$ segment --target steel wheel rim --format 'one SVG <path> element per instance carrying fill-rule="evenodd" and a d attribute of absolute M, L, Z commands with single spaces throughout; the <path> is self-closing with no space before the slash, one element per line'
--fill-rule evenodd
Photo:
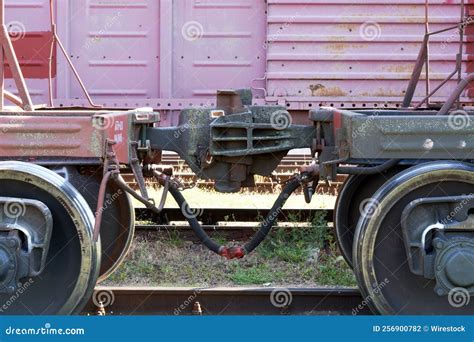
<path fill-rule="evenodd" d="M 53 313 L 63 315 L 78 313 L 81 309 L 85 298 L 93 289 L 95 282 L 94 276 L 97 274 L 100 258 L 97 254 L 100 249 L 98 243 L 92 241 L 92 233 L 94 218 L 87 204 L 80 194 L 75 190 L 73 186 L 55 173 L 45 168 L 32 164 L 17 162 L 0 162 L 0 179 L 11 182 L 28 183 L 46 193 L 57 199 L 64 210 L 70 214 L 77 235 L 83 237 L 78 239 L 80 246 L 78 253 L 81 257 L 78 276 L 71 293 L 70 297 L 66 300 L 58 311 Z M 59 228 L 53 228 L 53 235 L 55 235 L 54 230 Z"/>
<path fill-rule="evenodd" d="M 405 172 L 393 182 L 381 188 L 374 196 L 375 201 L 379 201 L 379 206 L 383 212 L 372 217 L 361 217 L 357 229 L 354 244 L 354 258 L 357 262 L 355 266 L 355 271 L 357 279 L 364 297 L 372 299 L 368 302 L 369 307 L 375 312 L 386 315 L 390 315 L 399 314 L 389 302 L 383 292 L 378 286 L 383 282 L 375 272 L 374 260 L 371 256 L 376 249 L 376 244 L 380 227 L 386 217 L 397 203 L 403 198 L 413 192 L 413 186 L 423 184 L 414 190 L 416 190 L 438 182 L 434 180 L 440 177 L 437 181 L 450 182 L 468 183 L 474 186 L 474 169 L 465 164 L 454 162 L 440 163 L 435 162 L 424 164 L 421 166 L 410 169 Z M 454 311 L 454 308 L 446 307 L 447 311 Z M 438 297 L 446 301 L 448 304 L 448 299 L 443 297 Z M 427 284 L 433 280 L 425 279 Z M 434 289 L 430 288 L 426 291 L 433 291 Z"/>
<path fill-rule="evenodd" d="M 363 181 L 364 176 L 357 176 L 351 175 L 344 183 L 336 201 L 334 215 L 333 219 L 334 223 L 334 227 L 336 234 L 336 240 L 342 255 L 344 259 L 351 268 L 353 267 L 352 256 L 352 245 L 349 241 L 353 241 L 353 236 L 348 236 L 352 223 L 349 218 L 350 204 L 351 206 L 352 199 L 357 188 Z"/>
<path fill-rule="evenodd" d="M 371 198 L 377 190 L 388 180 L 403 170 L 402 168 L 396 167 L 382 173 L 370 176 L 366 175 L 351 175 L 345 182 L 337 199 L 333 218 L 336 235 L 336 239 L 342 255 L 350 267 L 353 268 L 353 244 L 357 225 L 361 215 L 361 206 L 365 200 Z"/>
<path fill-rule="evenodd" d="M 132 244 L 135 231 L 135 213 L 130 195 L 124 192 L 114 182 L 108 182 L 106 194 L 106 201 L 102 215 L 101 234 L 101 265 L 97 282 L 99 283 L 104 281 L 109 277 L 118 269 L 125 259 Z M 80 174 L 73 169 L 70 181 L 83 196 L 94 213 L 97 208 L 97 198 L 103 174 L 102 170 L 98 169 L 89 176 Z"/>

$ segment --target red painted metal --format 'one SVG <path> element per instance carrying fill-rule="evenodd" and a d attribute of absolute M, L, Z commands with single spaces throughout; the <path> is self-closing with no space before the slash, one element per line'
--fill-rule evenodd
<path fill-rule="evenodd" d="M 79 113 L 81 112 L 58 113 L 38 112 L 34 114 L 20 113 L 4 114 L 0 115 L 0 131 L 2 135 L 0 142 L 0 158 L 11 158 L 17 157 L 21 159 L 26 158 L 58 158 L 100 158 L 104 155 L 105 137 L 105 131 L 97 130 L 91 123 L 92 112 Z"/>
<path fill-rule="evenodd" d="M 22 102 L 22 108 L 26 110 L 32 111 L 34 110 L 31 98 L 17 58 L 7 27 L 6 27 L 4 14 L 5 6 L 4 0 L 0 0 L 0 15 L 0 45 L 8 63 L 11 71 L 18 91 Z M 2 72 L 2 85 L 5 76 L 4 72 Z M 5 58 L 2 64 L 3 68 L 5 63 Z M 2 86 L 2 96 L 4 92 L 4 90 Z M 3 106 L 3 100 L 2 102 L 2 108 Z"/>
<path fill-rule="evenodd" d="M 23 77 L 30 79 L 47 79 L 49 75 L 48 65 L 49 63 L 50 48 L 52 41 L 52 32 L 27 32 L 25 36 L 13 41 L 13 47 L 17 55 L 18 61 L 23 73 Z M 56 48 L 54 48 L 53 53 L 52 73 L 52 77 L 56 77 L 57 70 L 56 55 Z M 8 62 L 5 63 L 5 78 L 13 78 L 13 74 Z"/>

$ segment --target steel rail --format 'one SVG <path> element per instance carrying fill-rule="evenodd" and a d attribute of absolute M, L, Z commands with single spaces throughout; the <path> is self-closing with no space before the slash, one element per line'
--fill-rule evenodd
<path fill-rule="evenodd" d="M 270 209 L 245 208 L 196 208 L 197 219 L 205 225 L 216 225 L 220 222 L 258 222 L 261 217 L 265 217 L 268 213 Z M 135 208 L 136 218 L 137 222 L 150 222 L 167 225 L 171 222 L 181 222 L 185 221 L 181 208 L 166 208 L 159 214 L 153 212 L 148 209 L 144 208 Z M 316 216 L 321 217 L 327 222 L 333 222 L 333 209 L 283 209 L 279 211 L 278 218 L 279 222 L 285 222 L 298 220 L 302 222 L 307 222 L 311 220 Z"/>
<path fill-rule="evenodd" d="M 259 228 L 257 224 L 253 225 L 247 225 L 203 225 L 202 227 L 206 233 L 207 233 L 211 236 L 217 236 L 225 239 L 229 241 L 244 241 L 251 237 Z M 141 224 L 135 226 L 135 230 L 137 235 L 150 234 L 153 236 L 161 236 L 165 237 L 173 234 L 186 241 L 199 242 L 199 240 L 192 229 L 187 225 L 139 225 Z M 277 226 L 273 227 L 273 230 L 278 231 L 285 231 L 289 232 L 295 229 L 306 229 L 311 227 L 309 226 L 299 226 L 295 224 L 291 226 L 289 225 Z M 328 229 L 328 226 L 321 226 L 320 228 Z"/>
<path fill-rule="evenodd" d="M 366 315 L 370 313 L 358 289 L 354 288 L 145 288 L 113 287 L 98 287 L 83 313 L 89 315 L 94 315 L 101 311 L 104 315 L 248 315 L 349 315 L 353 314 Z"/>

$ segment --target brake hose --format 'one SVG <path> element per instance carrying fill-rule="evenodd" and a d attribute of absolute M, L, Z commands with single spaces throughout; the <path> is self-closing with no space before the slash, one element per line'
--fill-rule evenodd
<path fill-rule="evenodd" d="M 369 167 L 339 167 L 337 168 L 337 172 L 338 174 L 361 175 L 371 175 L 383 172 L 397 165 L 400 161 L 400 159 L 391 159 L 386 162 L 377 166 Z"/>
<path fill-rule="evenodd" d="M 251 240 L 242 247 L 238 246 L 228 247 L 220 245 L 213 240 L 204 230 L 195 215 L 184 215 L 193 231 L 205 246 L 212 251 L 228 259 L 239 259 L 250 253 L 261 244 L 263 240 L 267 237 L 284 205 L 289 197 L 302 183 L 300 176 L 297 176 L 286 183 L 281 193 L 270 210 L 267 216 L 262 223 L 260 228 L 254 235 Z M 181 192 L 174 182 L 169 182 L 169 192 L 173 197 L 183 212 L 190 210 L 189 206 Z M 155 177 L 161 184 L 164 180 L 159 173 L 154 172 Z"/>

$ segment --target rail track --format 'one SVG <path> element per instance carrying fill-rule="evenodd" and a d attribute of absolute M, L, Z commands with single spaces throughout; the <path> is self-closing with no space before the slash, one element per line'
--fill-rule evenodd
<path fill-rule="evenodd" d="M 221 222 L 260 222 L 262 217 L 267 216 L 270 209 L 236 208 L 199 208 L 197 211 L 197 218 L 205 225 L 217 225 Z M 169 225 L 172 221 L 180 222 L 185 221 L 181 208 L 167 208 L 158 214 L 151 211 L 145 208 L 135 208 L 136 222 L 151 222 L 155 224 L 160 224 Z M 278 222 L 286 222 L 293 221 L 306 222 L 311 220 L 315 217 L 321 217 L 327 222 L 332 222 L 333 218 L 333 209 L 283 209 L 279 211 L 278 218 Z"/>
<path fill-rule="evenodd" d="M 282 161 L 273 174 L 273 177 L 256 177 L 254 191 L 261 192 L 272 192 L 277 191 L 281 183 L 286 181 L 299 171 L 299 167 L 311 164 L 312 160 L 311 155 L 298 154 L 286 156 Z M 196 187 L 203 189 L 212 189 L 214 185 L 213 181 L 202 180 L 198 179 L 188 166 L 179 156 L 172 154 L 164 154 L 162 158 L 162 165 L 173 166 L 174 175 L 184 183 L 189 184 L 195 184 Z M 337 195 L 338 190 L 346 178 L 345 176 L 338 176 L 335 182 L 328 184 L 321 183 L 317 189 L 317 193 L 322 194 L 326 194 Z M 134 179 L 133 173 L 124 173 L 123 176 L 125 181 L 133 188 L 137 188 L 138 186 Z M 159 186 L 154 179 L 150 179 L 148 184 L 151 186 Z"/>
<path fill-rule="evenodd" d="M 100 311 L 101 301 L 105 315 L 265 315 L 347 315 L 355 313 L 365 315 L 370 314 L 369 309 L 363 304 L 363 300 L 358 289 L 352 288 L 216 288 L 209 289 L 189 288 L 123 288 L 101 287 L 96 289 L 95 293 L 83 312 L 86 315 L 96 315 Z"/>
<path fill-rule="evenodd" d="M 189 226 L 183 225 L 138 225 L 135 227 L 137 235 L 144 236 L 146 235 L 155 237 L 160 236 L 165 237 L 170 236 L 177 237 L 186 241 L 197 243 L 201 243 L 201 242 L 194 232 Z M 211 238 L 221 238 L 227 241 L 248 241 L 255 233 L 258 230 L 259 226 L 253 225 L 204 225 L 202 227 Z M 285 225 L 283 226 L 275 226 L 272 230 L 284 230 L 289 232 L 294 229 L 303 229 L 309 226 L 289 225 Z"/>

